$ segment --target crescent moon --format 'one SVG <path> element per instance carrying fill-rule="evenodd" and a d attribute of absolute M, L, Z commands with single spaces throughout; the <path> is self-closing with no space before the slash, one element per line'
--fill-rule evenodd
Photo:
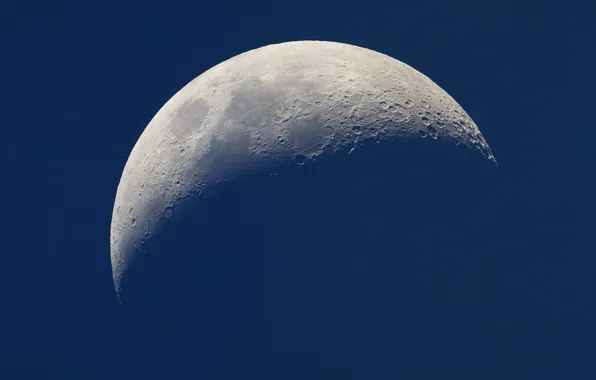
<path fill-rule="evenodd" d="M 111 224 L 111 259 L 115 286 L 118 293 L 123 278 L 133 262 L 143 254 L 143 244 L 166 225 L 188 211 L 203 198 L 214 196 L 219 185 L 231 179 L 257 172 L 272 171 L 284 165 L 314 165 L 323 157 L 332 157 L 339 152 L 357 153 L 361 146 L 375 142 L 418 139 L 447 141 L 457 145 L 464 145 L 496 163 L 488 144 L 471 118 L 453 98 L 427 77 L 406 64 L 386 55 L 364 48 L 341 43 L 317 41 L 298 41 L 270 45 L 240 54 L 208 70 L 190 82 L 170 99 L 157 113 L 145 129 L 130 154 L 118 186 Z"/>

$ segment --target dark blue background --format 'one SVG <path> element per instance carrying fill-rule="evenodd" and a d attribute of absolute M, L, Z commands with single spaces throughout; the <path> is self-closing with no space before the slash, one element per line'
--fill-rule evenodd
<path fill-rule="evenodd" d="M 291 40 L 312 39 L 339 41 L 367 47 L 395 57 L 421 71 L 450 93 L 476 121 L 499 161 L 502 181 L 500 198 L 509 213 L 502 213 L 503 236 L 501 265 L 509 268 L 507 283 L 518 298 L 508 303 L 533 318 L 512 328 L 520 340 L 502 361 L 509 378 L 593 379 L 596 362 L 595 250 L 589 240 L 594 225 L 586 195 L 595 170 L 589 164 L 593 148 L 586 145 L 584 131 L 594 125 L 595 9 L 588 2 L 483 1 L 318 1 L 306 2 L 198 2 L 3 2 L 0 12 L 1 100 L 3 117 L 6 189 L 16 190 L 14 197 L 5 197 L 7 220 L 21 232 L 11 235 L 2 252 L 2 302 L 0 312 L 0 368 L 7 378 L 101 378 L 115 376 L 122 364 L 110 355 L 126 356 L 126 343 L 120 338 L 122 327 L 112 282 L 109 255 L 109 225 L 117 184 L 130 150 L 153 115 L 180 88 L 197 75 L 224 60 L 254 47 Z"/>

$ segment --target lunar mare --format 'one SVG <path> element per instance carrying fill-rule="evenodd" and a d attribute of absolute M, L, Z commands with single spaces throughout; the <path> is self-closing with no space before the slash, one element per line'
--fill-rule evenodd
<path fill-rule="evenodd" d="M 273 174 L 284 165 L 315 165 L 318 158 L 341 152 L 356 154 L 362 145 L 385 141 L 416 139 L 443 140 L 475 150 L 491 161 L 496 162 L 487 143 L 473 121 L 454 99 L 427 77 L 406 64 L 388 56 L 368 49 L 340 43 L 317 41 L 297 41 L 265 46 L 236 56 L 210 69 L 187 84 L 164 105 L 150 122 L 135 145 L 125 166 L 117 191 L 111 225 L 111 258 L 115 285 L 118 292 L 124 274 L 138 255 L 143 255 L 143 244 L 163 227 L 191 208 L 203 198 L 212 196 L 219 186 L 240 176 L 261 171 L 269 171 Z"/>

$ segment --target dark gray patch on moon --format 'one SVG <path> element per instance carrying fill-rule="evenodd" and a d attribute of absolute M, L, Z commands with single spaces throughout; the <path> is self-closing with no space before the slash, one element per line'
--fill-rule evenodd
<path fill-rule="evenodd" d="M 170 129 L 173 135 L 177 138 L 182 138 L 190 136 L 192 134 L 203 125 L 205 119 L 209 111 L 209 105 L 205 100 L 198 98 L 187 101 L 181 105 L 179 109 L 177 109 L 172 117 L 172 120 L 170 125 Z"/>
<path fill-rule="evenodd" d="M 270 108 L 269 105 L 278 101 L 283 92 L 266 87 L 262 82 L 257 79 L 253 79 L 244 82 L 232 89 L 231 94 L 232 98 L 224 113 L 227 115 L 226 123 L 238 125 L 244 127 L 253 128 L 259 126 L 262 122 L 274 117 L 268 112 Z"/>
<path fill-rule="evenodd" d="M 311 154 L 319 152 L 325 145 L 329 144 L 329 140 L 333 133 L 332 128 L 326 128 L 324 124 L 319 117 L 310 117 L 298 120 L 293 123 L 294 127 L 290 129 L 288 134 L 290 145 L 296 148 L 298 153 L 307 154 Z"/>

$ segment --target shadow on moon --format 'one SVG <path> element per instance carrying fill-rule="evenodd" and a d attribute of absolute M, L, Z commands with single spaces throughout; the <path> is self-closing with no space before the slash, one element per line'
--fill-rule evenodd
<path fill-rule="evenodd" d="M 189 372 L 207 379 L 239 379 L 373 378 L 385 375 L 421 377 L 440 368 L 446 376 L 480 374 L 497 365 L 492 350 L 499 338 L 495 328 L 495 276 L 488 247 L 495 238 L 491 225 L 491 197 L 497 171 L 491 163 L 464 147 L 435 141 L 421 140 L 394 143 L 384 142 L 312 162 L 280 168 L 275 175 L 264 173 L 233 180 L 217 191 L 215 198 L 201 201 L 194 210 L 153 237 L 147 252 L 125 278 L 122 287 L 123 306 L 130 323 L 130 335 L 137 344 L 131 354 L 131 364 L 146 378 L 187 378 Z"/>

